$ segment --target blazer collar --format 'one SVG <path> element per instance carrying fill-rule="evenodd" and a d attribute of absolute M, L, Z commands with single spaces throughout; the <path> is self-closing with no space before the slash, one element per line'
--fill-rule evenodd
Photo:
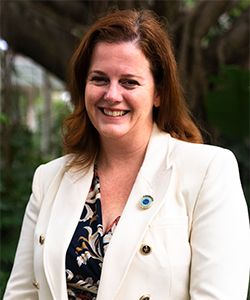
<path fill-rule="evenodd" d="M 66 252 L 80 218 L 84 204 L 90 188 L 93 176 L 93 166 L 83 173 L 79 172 L 66 171 L 61 181 L 54 199 L 46 235 L 46 241 L 44 245 L 44 267 L 50 289 L 54 299 L 67 300 L 66 280 L 65 275 L 65 260 Z"/>

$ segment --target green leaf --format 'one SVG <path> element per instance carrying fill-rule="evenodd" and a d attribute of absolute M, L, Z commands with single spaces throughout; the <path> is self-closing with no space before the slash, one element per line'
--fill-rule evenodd
<path fill-rule="evenodd" d="M 224 66 L 218 75 L 210 79 L 210 81 L 214 88 L 208 93 L 205 103 L 208 120 L 211 124 L 218 128 L 221 133 L 226 137 L 238 140 L 242 140 L 249 136 L 249 72 L 238 67 L 234 66 Z"/>

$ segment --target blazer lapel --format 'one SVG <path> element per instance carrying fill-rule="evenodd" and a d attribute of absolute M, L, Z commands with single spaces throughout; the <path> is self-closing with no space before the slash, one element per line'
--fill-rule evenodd
<path fill-rule="evenodd" d="M 46 240 L 44 252 L 44 267 L 48 282 L 54 299 L 66 300 L 67 298 L 65 271 L 65 257 L 67 249 L 79 220 L 93 177 L 93 166 L 84 174 L 74 173 L 71 171 L 66 172 L 62 180 L 54 201 L 49 222 L 46 236 Z"/>
<path fill-rule="evenodd" d="M 167 193 L 171 180 L 172 168 L 168 158 L 171 151 L 170 137 L 164 133 L 160 133 L 155 126 L 148 147 L 144 162 L 139 173 L 124 210 L 109 245 L 105 255 L 97 300 L 116 299 L 117 295 L 135 254 L 140 247 L 141 242 L 149 224 L 157 213 L 162 205 L 167 199 Z M 139 204 L 140 199 L 145 195 L 149 195 L 153 197 L 153 205 L 148 209 L 142 209 Z"/>

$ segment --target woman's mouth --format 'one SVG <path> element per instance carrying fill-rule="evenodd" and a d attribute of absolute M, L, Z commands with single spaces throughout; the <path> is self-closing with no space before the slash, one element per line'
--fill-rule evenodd
<path fill-rule="evenodd" d="M 101 108 L 102 113 L 107 116 L 116 117 L 123 116 L 129 112 L 128 110 L 110 110 L 105 108 Z"/>

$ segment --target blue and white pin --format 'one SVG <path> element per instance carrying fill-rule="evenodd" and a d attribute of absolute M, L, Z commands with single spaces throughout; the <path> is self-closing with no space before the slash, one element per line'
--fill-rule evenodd
<path fill-rule="evenodd" d="M 145 195 L 140 199 L 139 204 L 142 209 L 147 209 L 151 207 L 153 203 L 154 200 L 152 199 L 154 198 L 148 195 Z"/>

